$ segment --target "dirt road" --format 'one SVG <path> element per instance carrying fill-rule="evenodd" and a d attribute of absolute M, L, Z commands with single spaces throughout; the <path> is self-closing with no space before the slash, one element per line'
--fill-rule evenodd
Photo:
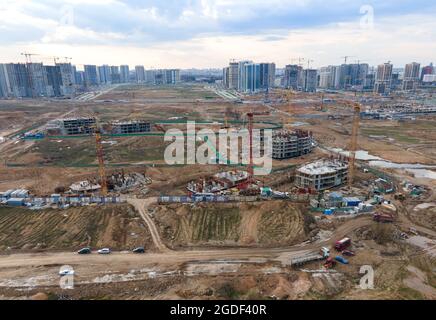
<path fill-rule="evenodd" d="M 313 243 L 304 243 L 290 247 L 268 248 L 251 248 L 205 249 L 172 251 L 165 247 L 162 243 L 152 220 L 146 213 L 145 209 L 153 200 L 130 199 L 129 202 L 138 209 L 154 235 L 153 240 L 161 252 L 142 254 L 133 254 L 129 252 L 115 252 L 109 255 L 92 254 L 88 255 L 79 255 L 73 252 L 51 252 L 31 254 L 16 254 L 0 256 L 0 288 L 21 288 L 45 286 L 58 286 L 59 278 L 58 273 L 61 266 L 68 265 L 74 268 L 76 276 L 75 281 L 79 284 L 102 283 L 111 283 L 142 280 L 152 277 L 189 273 L 191 269 L 197 270 L 200 264 L 202 274 L 215 274 L 227 269 L 219 266 L 238 265 L 249 263 L 280 263 L 283 267 L 289 266 L 291 258 L 301 254 L 316 250 L 323 246 L 328 246 L 333 244 L 335 240 L 345 236 L 356 230 L 374 223 L 369 215 L 348 220 L 337 229 L 330 239 Z"/>
<path fill-rule="evenodd" d="M 158 231 L 154 222 L 151 218 L 146 211 L 146 208 L 152 204 L 157 202 L 157 198 L 152 198 L 142 199 L 129 198 L 127 201 L 129 204 L 133 205 L 147 225 L 151 234 L 154 244 L 159 251 L 164 252 L 170 251 L 170 249 L 165 246 L 161 239 Z"/>
<path fill-rule="evenodd" d="M 241 260 L 242 259 L 263 258 L 271 260 L 278 259 L 281 254 L 293 252 L 295 253 L 315 249 L 328 244 L 333 243 L 336 239 L 344 236 L 350 232 L 370 224 L 372 220 L 368 217 L 363 217 L 348 221 L 338 228 L 334 238 L 319 243 L 303 244 L 290 247 L 274 248 L 249 248 L 204 250 L 204 249 L 185 251 L 172 251 L 168 249 L 162 244 L 159 248 L 164 248 L 161 253 L 152 253 L 141 255 L 137 255 L 119 252 L 106 256 L 102 256 L 94 254 L 90 255 L 79 255 L 75 253 L 68 252 L 25 254 L 17 254 L 0 256 L 0 270 L 7 268 L 19 268 L 30 267 L 35 268 L 43 266 L 72 264 L 71 265 L 80 265 L 98 267 L 109 267 L 113 270 L 118 270 L 117 266 L 126 266 L 137 267 L 149 264 L 162 264 L 166 265 L 175 264 L 192 261 L 204 261 L 222 259 L 230 260 L 235 259 Z M 141 206 L 144 212 L 144 200 L 132 199 L 132 204 Z M 160 238 L 156 238 L 156 243 L 161 243 Z"/>

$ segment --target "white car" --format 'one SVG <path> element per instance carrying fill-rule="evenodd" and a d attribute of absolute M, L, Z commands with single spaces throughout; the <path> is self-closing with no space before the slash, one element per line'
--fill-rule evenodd
<path fill-rule="evenodd" d="M 97 251 L 99 255 L 100 254 L 110 254 L 111 252 L 112 251 L 108 248 L 104 248 L 102 249 L 101 249 Z"/>
<path fill-rule="evenodd" d="M 59 275 L 62 276 L 70 275 L 74 275 L 74 270 L 68 269 L 63 269 L 59 271 Z"/>

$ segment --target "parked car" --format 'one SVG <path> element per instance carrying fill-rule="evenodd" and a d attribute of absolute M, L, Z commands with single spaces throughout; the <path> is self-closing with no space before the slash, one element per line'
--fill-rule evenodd
<path fill-rule="evenodd" d="M 84 247 L 86 248 L 83 248 L 76 252 L 79 254 L 91 254 L 91 249 L 88 247 Z"/>
<path fill-rule="evenodd" d="M 348 250 L 344 250 L 343 252 L 342 250 L 342 254 L 346 256 L 355 256 L 355 253 L 352 251 Z"/>
<path fill-rule="evenodd" d="M 63 269 L 59 271 L 59 275 L 62 276 L 70 275 L 74 275 L 74 270 L 68 269 Z"/>
<path fill-rule="evenodd" d="M 108 248 L 103 248 L 99 250 L 98 249 L 98 254 L 110 254 L 111 252 L 112 251 Z"/>
<path fill-rule="evenodd" d="M 132 252 L 138 254 L 146 253 L 145 252 L 145 251 L 144 247 L 138 247 L 134 249 L 133 248 Z"/>
<path fill-rule="evenodd" d="M 341 256 L 337 256 L 336 255 L 335 260 L 343 264 L 347 264 L 349 263 L 348 260 Z"/>

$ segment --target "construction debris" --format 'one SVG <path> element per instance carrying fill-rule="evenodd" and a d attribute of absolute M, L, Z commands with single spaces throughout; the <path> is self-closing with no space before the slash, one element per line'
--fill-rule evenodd
<path fill-rule="evenodd" d="M 211 177 L 206 178 L 196 181 L 192 181 L 188 183 L 187 188 L 190 193 L 198 195 L 210 195 L 222 193 L 227 190 L 234 188 L 238 188 L 242 185 L 246 184 L 249 178 L 249 173 L 245 171 L 228 171 L 218 173 Z"/>

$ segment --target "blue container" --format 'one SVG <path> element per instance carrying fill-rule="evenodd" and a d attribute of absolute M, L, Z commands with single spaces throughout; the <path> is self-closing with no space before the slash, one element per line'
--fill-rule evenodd
<path fill-rule="evenodd" d="M 334 213 L 332 209 L 325 209 L 324 212 L 325 215 L 332 215 Z"/>
<path fill-rule="evenodd" d="M 24 199 L 22 198 L 11 198 L 7 200 L 7 205 L 12 206 L 24 206 Z"/>
<path fill-rule="evenodd" d="M 357 207 L 362 201 L 360 199 L 353 197 L 347 197 L 343 198 L 344 205 L 347 207 Z"/>

